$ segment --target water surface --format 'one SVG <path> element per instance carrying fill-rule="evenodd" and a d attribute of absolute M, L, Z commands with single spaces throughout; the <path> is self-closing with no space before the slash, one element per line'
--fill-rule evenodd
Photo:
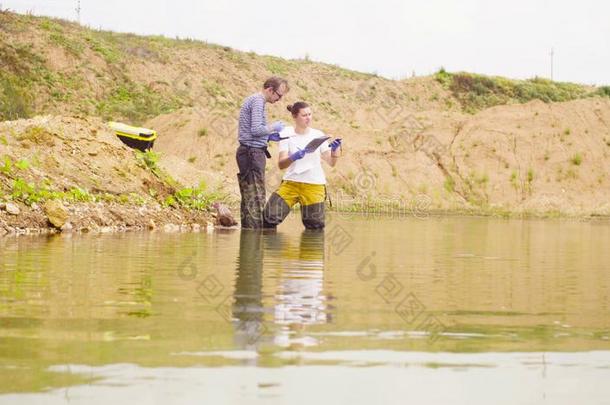
<path fill-rule="evenodd" d="M 114 235 L 85 235 L 0 239 L 0 403 L 130 403 L 137 402 L 210 403 L 419 403 L 610 403 L 610 285 L 610 227 L 607 221 L 513 220 L 449 217 L 407 218 L 333 214 L 324 233 L 304 232 L 295 214 L 274 233 L 230 230 L 196 234 L 145 233 Z"/>

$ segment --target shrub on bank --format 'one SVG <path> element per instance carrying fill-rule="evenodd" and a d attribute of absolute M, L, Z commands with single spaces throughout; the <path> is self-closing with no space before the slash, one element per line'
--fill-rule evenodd
<path fill-rule="evenodd" d="M 536 78 L 524 80 L 513 80 L 500 77 L 488 76 L 462 72 L 458 73 L 450 73 L 441 68 L 435 75 L 436 80 L 451 92 L 460 102 L 464 111 L 472 113 L 498 105 L 517 103 L 525 103 L 532 100 L 540 100 L 547 103 L 552 102 L 561 102 L 584 98 L 593 95 L 610 97 L 610 86 L 601 87 L 594 91 L 585 86 L 566 82 L 557 82 L 542 78 Z"/>

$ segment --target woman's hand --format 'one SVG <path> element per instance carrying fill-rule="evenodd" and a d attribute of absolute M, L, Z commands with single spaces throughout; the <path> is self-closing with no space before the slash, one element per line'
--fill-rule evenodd
<path fill-rule="evenodd" d="M 299 160 L 303 158 L 307 152 L 304 150 L 298 149 L 297 152 L 295 152 L 289 156 L 290 160 L 294 162 L 294 161 Z"/>
<path fill-rule="evenodd" d="M 329 144 L 331 151 L 332 152 L 336 152 L 341 146 L 342 139 L 340 138 L 338 138 L 334 140 Z"/>
<path fill-rule="evenodd" d="M 292 154 L 285 151 L 280 153 L 278 159 L 278 167 L 282 170 L 288 168 L 291 164 L 297 160 L 302 159 L 306 154 L 305 150 L 300 149 Z"/>

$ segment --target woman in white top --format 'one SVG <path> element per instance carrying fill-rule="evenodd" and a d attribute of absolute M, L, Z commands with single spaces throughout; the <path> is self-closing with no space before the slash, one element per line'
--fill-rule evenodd
<path fill-rule="evenodd" d="M 310 127 L 312 120 L 312 110 L 306 102 L 298 102 L 288 107 L 294 119 L 294 127 L 286 127 L 280 132 L 279 156 L 278 165 L 280 169 L 287 169 L 283 177 L 282 183 L 277 191 L 272 194 L 265 207 L 264 214 L 264 227 L 269 228 L 274 228 L 285 219 L 294 205 L 299 202 L 301 208 L 302 222 L 307 229 L 324 229 L 324 205 L 326 194 L 326 179 L 321 163 L 322 159 L 331 166 L 335 166 L 338 158 L 341 146 L 341 139 L 336 139 L 329 143 L 328 138 L 322 131 Z M 309 143 L 317 139 L 317 146 Z"/>

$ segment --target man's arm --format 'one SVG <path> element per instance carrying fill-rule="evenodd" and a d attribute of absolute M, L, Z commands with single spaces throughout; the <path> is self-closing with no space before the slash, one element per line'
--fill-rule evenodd
<path fill-rule="evenodd" d="M 257 97 L 253 101 L 251 112 L 251 134 L 255 136 L 261 137 L 269 135 L 269 130 L 264 124 L 265 120 L 264 111 L 264 107 L 265 101 Z"/>

